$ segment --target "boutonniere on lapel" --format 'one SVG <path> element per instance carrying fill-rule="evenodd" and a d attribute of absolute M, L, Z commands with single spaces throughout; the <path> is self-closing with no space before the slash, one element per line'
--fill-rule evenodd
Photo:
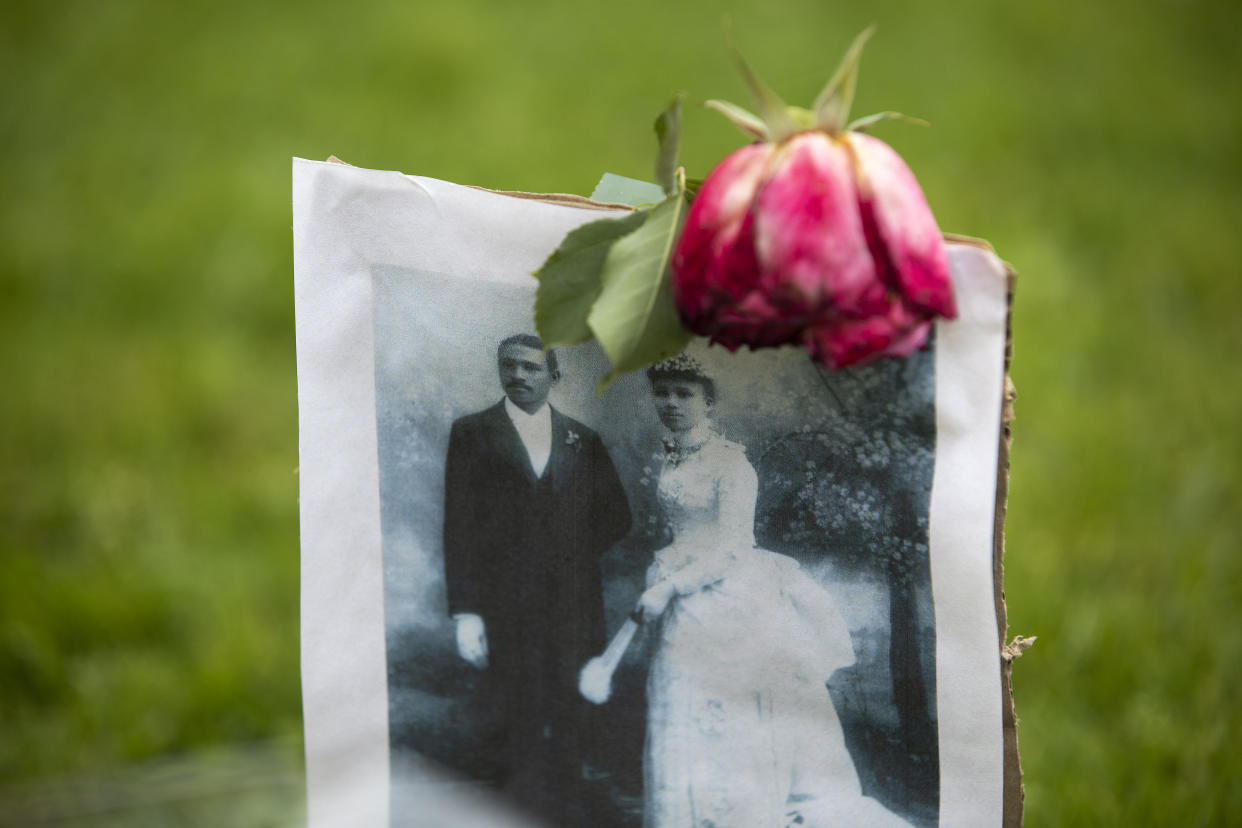
<path fill-rule="evenodd" d="M 564 442 L 566 446 L 572 448 L 575 452 L 581 450 L 581 439 L 579 434 L 571 429 L 568 431 Z"/>

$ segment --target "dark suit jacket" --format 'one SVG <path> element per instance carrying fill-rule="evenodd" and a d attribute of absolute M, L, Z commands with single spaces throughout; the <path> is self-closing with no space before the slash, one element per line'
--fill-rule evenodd
<path fill-rule="evenodd" d="M 444 560 L 449 613 L 476 613 L 484 619 L 489 643 L 490 672 L 522 686 L 521 692 L 539 696 L 551 693 L 575 693 L 577 670 L 604 645 L 602 586 L 599 567 L 602 554 L 629 531 L 631 517 L 626 496 L 602 440 L 593 430 L 553 409 L 551 453 L 542 477 L 538 479 L 502 402 L 453 422 L 446 461 Z"/>

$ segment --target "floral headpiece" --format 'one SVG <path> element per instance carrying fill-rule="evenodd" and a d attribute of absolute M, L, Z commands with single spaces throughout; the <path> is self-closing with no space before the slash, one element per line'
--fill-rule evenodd
<path fill-rule="evenodd" d="M 703 388 L 705 398 L 709 404 L 714 404 L 716 397 L 715 381 L 706 371 L 700 362 L 693 357 L 683 352 L 673 357 L 665 359 L 650 366 L 646 372 L 648 379 L 653 382 L 658 379 L 669 379 L 690 381 L 699 383 Z"/>
<path fill-rule="evenodd" d="M 681 376 L 710 381 L 711 379 L 700 362 L 692 356 L 684 352 L 672 357 L 655 363 L 646 370 L 649 378 L 672 376 Z"/>

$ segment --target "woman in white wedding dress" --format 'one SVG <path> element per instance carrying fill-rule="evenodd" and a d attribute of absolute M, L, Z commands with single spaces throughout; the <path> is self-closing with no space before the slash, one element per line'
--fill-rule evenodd
<path fill-rule="evenodd" d="M 648 372 L 658 415 L 668 430 L 664 466 L 659 476 L 658 496 L 672 531 L 672 543 L 656 552 L 637 611 L 645 621 L 659 626 L 648 683 L 648 723 L 644 765 L 645 787 L 644 828 L 742 828 L 897 825 L 908 824 L 874 800 L 864 796 L 825 682 L 833 671 L 855 661 L 849 631 L 831 599 L 791 558 L 755 547 L 753 531 L 758 479 L 742 447 L 716 432 L 707 415 L 714 402 L 714 384 L 694 359 L 684 355 L 654 365 Z"/>

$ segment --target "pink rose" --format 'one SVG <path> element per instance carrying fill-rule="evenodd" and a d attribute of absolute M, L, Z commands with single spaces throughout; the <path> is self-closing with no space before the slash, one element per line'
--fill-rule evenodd
<path fill-rule="evenodd" d="M 815 357 L 834 369 L 884 356 L 905 356 L 924 344 L 933 318 L 957 316 L 942 236 L 916 180 L 902 159 L 885 142 L 861 133 L 805 130 L 779 143 L 756 143 L 738 150 L 719 163 L 697 192 L 672 259 L 674 298 L 688 328 L 732 349 L 803 342 Z"/>
<path fill-rule="evenodd" d="M 887 356 L 905 356 L 923 345 L 935 317 L 955 318 L 956 310 L 943 238 L 919 185 L 903 160 L 886 143 L 854 129 L 901 115 L 883 113 L 846 125 L 861 51 L 872 29 L 858 36 L 811 111 L 786 106 L 738 57 L 739 66 L 759 105 L 760 117 L 720 100 L 707 102 L 758 142 L 731 153 L 711 172 L 696 194 L 670 263 L 674 301 L 687 327 L 731 349 L 801 343 L 819 360 L 834 369 Z"/>

